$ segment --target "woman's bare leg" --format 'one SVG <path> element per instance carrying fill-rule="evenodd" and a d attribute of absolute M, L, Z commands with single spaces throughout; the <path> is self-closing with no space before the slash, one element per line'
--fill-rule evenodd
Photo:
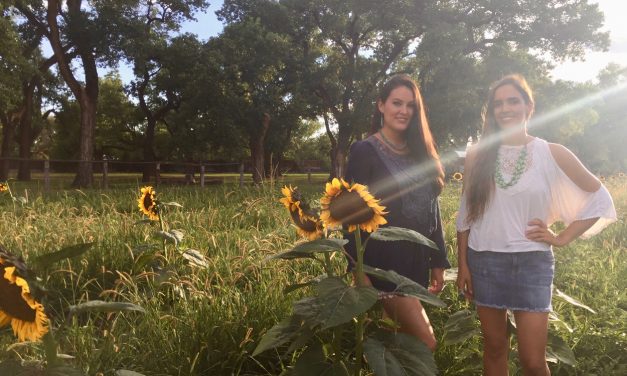
<path fill-rule="evenodd" d="M 411 297 L 405 297 L 397 296 L 384 300 L 385 314 L 397 323 L 400 327 L 399 331 L 412 335 L 424 342 L 430 350 L 434 352 L 437 344 L 434 333 L 426 313 L 421 303 L 418 299 Z"/>
<path fill-rule="evenodd" d="M 534 312 L 516 311 L 514 313 L 516 321 L 519 358 L 523 369 L 524 376 L 547 376 L 551 374 L 546 361 L 546 352 L 548 329 L 548 313 L 540 312 Z"/>
<path fill-rule="evenodd" d="M 483 338 L 483 343 L 484 347 L 483 356 L 484 376 L 504 376 L 508 375 L 508 363 L 509 343 L 507 329 L 507 311 L 504 309 L 499 309 L 482 306 L 477 306 Z"/>

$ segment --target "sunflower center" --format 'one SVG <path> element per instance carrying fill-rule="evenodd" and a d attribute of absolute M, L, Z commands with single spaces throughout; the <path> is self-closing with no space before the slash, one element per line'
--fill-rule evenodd
<path fill-rule="evenodd" d="M 153 205 L 153 201 L 150 195 L 151 194 L 146 194 L 144 198 L 143 205 L 144 203 L 144 208 L 146 208 L 146 210 L 151 210 L 151 208 Z"/>
<path fill-rule="evenodd" d="M 358 192 L 352 191 L 343 191 L 329 203 L 329 207 L 330 215 L 339 221 L 344 225 L 357 225 L 368 221 L 373 218 L 374 214 L 373 209 L 369 207 L 366 201 L 360 196 Z"/>
<path fill-rule="evenodd" d="M 0 265 L 0 309 L 8 315 L 17 319 L 28 322 L 35 322 L 36 311 L 31 308 L 24 300 L 21 294 L 22 290 L 18 285 L 12 284 L 4 278 L 5 267 Z"/>
<path fill-rule="evenodd" d="M 316 222 L 313 221 L 307 218 L 304 218 L 300 217 L 298 209 L 289 212 L 293 221 L 298 227 L 307 232 L 311 232 L 316 231 L 317 227 L 316 226 Z"/>

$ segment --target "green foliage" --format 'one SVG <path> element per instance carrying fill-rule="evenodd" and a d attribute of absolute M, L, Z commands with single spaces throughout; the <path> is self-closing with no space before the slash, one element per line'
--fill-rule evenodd
<path fill-rule="evenodd" d="M 343 247 L 348 241 L 344 239 L 318 239 L 316 240 L 296 245 L 292 250 L 270 256 L 269 259 L 278 259 L 315 258 L 312 254 L 323 252 L 333 252 L 342 251 Z"/>
<path fill-rule="evenodd" d="M 408 241 L 422 245 L 428 246 L 434 249 L 437 249 L 437 245 L 432 241 L 425 236 L 413 230 L 390 226 L 389 226 L 372 233 L 371 238 L 380 241 Z"/>
<path fill-rule="evenodd" d="M 58 251 L 52 253 L 46 254 L 41 255 L 35 258 L 32 262 L 42 268 L 48 268 L 52 266 L 51 264 L 65 259 L 77 257 L 81 255 L 90 249 L 95 243 L 83 243 L 62 248 Z"/>
<path fill-rule="evenodd" d="M 46 300 L 54 317 L 65 318 L 68 306 L 92 300 L 125 301 L 142 307 L 146 313 L 130 312 L 111 314 L 94 312 L 73 317 L 57 338 L 61 354 L 62 364 L 81 369 L 84 374 L 116 375 L 116 370 L 131 370 L 148 375 L 275 375 L 294 370 L 302 346 L 317 360 L 324 354 L 325 361 L 352 371 L 352 359 L 335 360 L 332 349 L 321 344 L 335 341 L 346 348 L 354 345 L 353 322 L 338 326 L 339 336 L 329 332 L 316 338 L 297 321 L 294 328 L 285 330 L 288 339 L 280 345 L 268 347 L 266 351 L 252 354 L 274 325 L 289 316 L 294 303 L 309 295 L 310 289 L 298 289 L 285 296 L 282 287 L 327 277 L 322 263 L 306 259 L 264 262 L 267 258 L 293 248 L 298 239 L 282 206 L 276 202 L 276 188 L 269 186 L 239 188 L 235 185 L 213 186 L 201 190 L 195 187 L 159 187 L 160 196 L 181 203 L 183 208 L 169 211 L 167 218 L 172 227 L 185 229 L 184 249 L 194 249 L 204 256 L 208 266 L 196 267 L 183 260 L 171 264 L 169 281 L 160 285 L 150 284 L 149 266 L 138 267 L 142 243 L 149 242 L 155 227 L 134 225 L 141 218 L 137 208 L 137 189 L 136 185 L 105 191 L 63 191 L 41 196 L 36 185 L 15 182 L 15 191 L 29 190 L 29 205 L 14 211 L 8 196 L 0 200 L 0 230 L 5 247 L 23 255 L 27 261 L 70 244 L 95 243 L 91 250 L 76 258 L 63 260 L 44 281 L 48 294 Z M 573 368 L 562 361 L 548 364 L 553 375 L 601 375 L 618 376 L 624 374 L 627 295 L 625 249 L 627 197 L 626 179 L 615 176 L 606 180 L 620 216 L 619 221 L 591 239 L 576 242 L 555 252 L 556 270 L 555 287 L 598 313 L 594 314 L 557 298 L 553 302 L 555 314 L 573 330 L 551 320 L 552 332 L 558 334 L 575 354 L 576 364 Z M 445 344 L 447 338 L 454 338 L 444 326 L 453 313 L 473 308 L 459 297 L 452 283 L 448 282 L 439 298 L 448 305 L 446 309 L 425 305 L 439 344 L 434 358 L 441 374 L 466 376 L 481 375 L 481 344 L 477 335 L 451 345 Z M 11 350 L 0 353 L 0 361 L 23 365 L 40 365 L 45 358 L 44 350 L 36 344 L 14 344 L 10 330 L 0 332 L 0 346 Z M 449 183 L 440 199 L 449 260 L 455 262 L 455 216 L 461 186 Z M 345 271 L 345 262 L 341 254 L 331 259 L 334 270 Z M 300 188 L 313 195 L 320 188 L 298 181 Z M 365 331 L 374 330 L 379 322 L 371 321 Z"/>
<path fill-rule="evenodd" d="M 364 344 L 364 349 L 366 357 L 373 370 L 376 375 L 390 376 L 395 375 L 438 375 L 436 364 L 432 359 L 430 351 L 424 343 L 409 335 L 401 333 L 393 333 L 384 330 L 380 330 L 373 336 L 367 339 Z"/>

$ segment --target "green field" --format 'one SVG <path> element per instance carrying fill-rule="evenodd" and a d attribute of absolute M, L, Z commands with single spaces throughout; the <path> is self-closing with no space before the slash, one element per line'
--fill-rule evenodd
<path fill-rule="evenodd" d="M 2 245 L 28 260 L 73 244 L 94 242 L 94 246 L 81 257 L 51 265 L 39 277 L 47 290 L 46 305 L 59 346 L 58 351 L 68 364 L 81 368 L 88 375 L 115 375 L 118 369 L 132 370 L 147 375 L 278 375 L 293 362 L 293 358 L 271 350 L 252 358 L 252 353 L 264 333 L 291 312 L 291 303 L 308 291 L 302 290 L 285 295 L 283 287 L 323 273 L 319 265 L 306 260 L 294 263 L 279 260 L 264 262 L 266 257 L 288 249 L 299 240 L 283 207 L 278 201 L 284 179 L 258 187 L 239 188 L 236 182 L 202 188 L 167 185 L 158 188 L 160 200 L 179 202 L 183 208 L 172 207 L 163 215 L 169 229 L 180 229 L 184 235 L 177 252 L 171 244 L 163 254 L 161 240 L 152 237 L 159 224 L 138 223 L 142 218 L 137 206 L 140 182 L 127 180 L 121 187 L 108 190 L 60 190 L 62 183 L 43 197 L 40 183 L 23 184 L 11 182 L 15 194 L 28 197 L 26 204 L 12 202 L 6 193 L 0 196 L 0 231 Z M 556 250 L 556 288 L 592 307 L 596 314 L 560 301 L 554 303 L 555 312 L 563 322 L 557 331 L 575 353 L 578 362 L 574 367 L 560 363 L 550 365 L 554 375 L 627 375 L 627 253 L 627 178 L 613 176 L 605 182 L 613 196 L 620 220 L 594 238 Z M 449 347 L 441 343 L 435 356 L 441 375 L 480 375 L 480 340 L 475 337 Z M 1 349 L 0 360 L 12 359 L 33 364 L 44 359 L 43 345 L 36 343 L 18 343 L 8 327 L 0 330 Z M 447 185 L 441 201 L 450 261 L 456 262 L 454 222 L 460 188 L 458 182 Z M 67 314 L 69 307 L 90 300 L 121 301 L 134 303 L 144 308 L 145 312 Z M 438 338 L 442 339 L 444 323 L 453 312 L 472 307 L 459 299 L 452 283 L 448 283 L 441 295 L 448 308 L 428 308 Z M 287 177 L 287 183 L 296 184 L 314 199 L 322 193 L 322 176 L 315 176 L 319 184 L 308 185 L 306 176 Z M 180 253 L 187 249 L 197 250 L 206 257 L 207 265 L 194 267 Z M 335 257 L 337 271 L 345 268 L 343 257 Z"/>

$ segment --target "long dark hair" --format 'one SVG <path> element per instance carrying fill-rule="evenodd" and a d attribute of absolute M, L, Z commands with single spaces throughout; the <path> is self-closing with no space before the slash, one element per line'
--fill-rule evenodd
<path fill-rule="evenodd" d="M 528 116 L 530 117 L 533 111 L 534 103 L 532 91 L 523 76 L 518 74 L 513 74 L 504 77 L 491 85 L 486 102 L 482 110 L 483 124 L 482 133 L 478 145 L 470 176 L 467 175 L 467 201 L 468 215 L 466 219 L 468 224 L 482 217 L 493 192 L 495 183 L 494 178 L 498 149 L 502 142 L 501 132 L 494 116 L 494 98 L 496 90 L 505 85 L 512 85 L 521 95 L 526 104 L 532 104 L 532 109 Z"/>
<path fill-rule="evenodd" d="M 412 78 L 405 74 L 399 74 L 393 76 L 384 84 L 379 93 L 378 100 L 385 102 L 393 90 L 401 86 L 405 86 L 413 93 L 416 106 L 411 120 L 403 136 L 407 142 L 411 155 L 421 162 L 430 160 L 433 162 L 434 178 L 434 184 L 439 194 L 444 186 L 444 171 L 427 119 L 425 109 L 420 91 L 418 86 Z M 370 135 L 377 133 L 382 128 L 382 115 L 378 108 L 376 103 L 373 114 Z"/>

